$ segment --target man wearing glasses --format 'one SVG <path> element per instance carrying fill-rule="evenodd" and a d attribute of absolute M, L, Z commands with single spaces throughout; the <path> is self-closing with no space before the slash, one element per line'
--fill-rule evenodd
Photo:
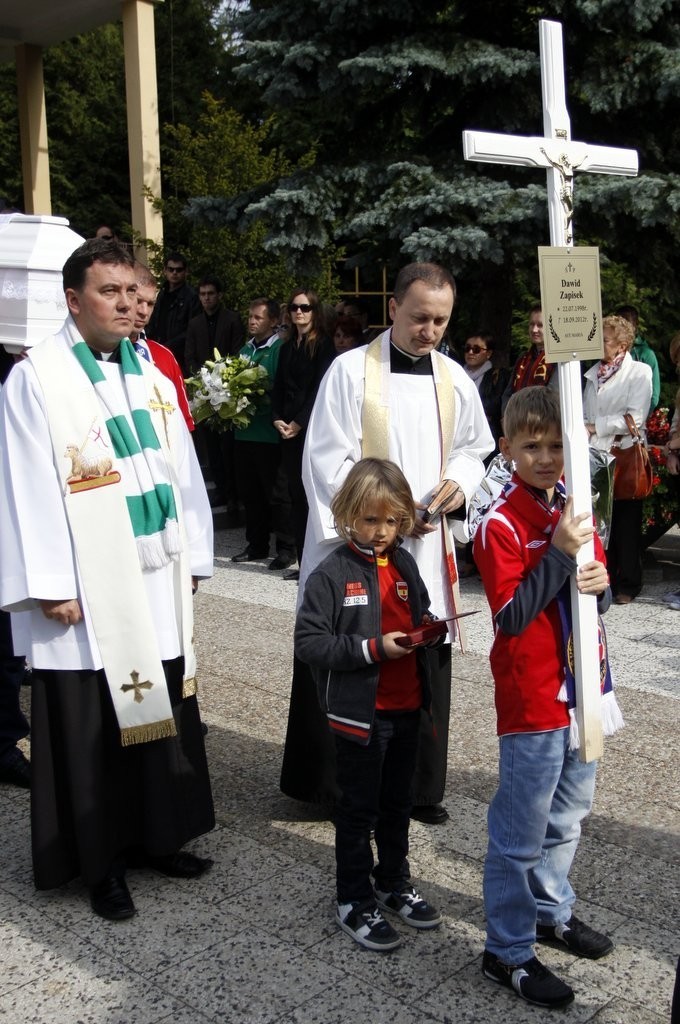
<path fill-rule="evenodd" d="M 148 335 L 171 350 L 184 372 L 186 372 L 185 359 L 186 334 L 189 320 L 200 312 L 200 305 L 195 291 L 187 282 L 187 263 L 183 255 L 173 251 L 166 259 L 164 269 L 165 282 L 158 295 L 157 302 L 147 328 Z"/>

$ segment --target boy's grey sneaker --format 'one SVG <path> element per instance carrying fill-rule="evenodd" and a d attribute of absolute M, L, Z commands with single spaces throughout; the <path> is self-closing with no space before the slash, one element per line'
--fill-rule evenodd
<path fill-rule="evenodd" d="M 563 946 L 576 955 L 588 959 L 598 959 L 606 955 L 613 950 L 614 945 L 611 939 L 606 935 L 598 932 L 588 926 L 572 915 L 566 923 L 553 925 L 537 925 L 537 940 Z"/>
<path fill-rule="evenodd" d="M 441 913 L 421 896 L 412 885 L 406 885 L 400 891 L 384 892 L 376 888 L 375 894 L 378 905 L 382 909 L 399 915 L 407 925 L 420 929 L 429 929 L 437 927 L 441 922 L 442 918 Z"/>
<path fill-rule="evenodd" d="M 389 951 L 397 947 L 401 942 L 400 936 L 382 916 L 375 902 L 371 900 L 361 902 L 357 901 L 337 906 L 336 920 L 342 930 L 348 933 L 361 945 L 371 950 L 384 951 Z"/>
<path fill-rule="evenodd" d="M 574 998 L 573 990 L 534 957 L 520 964 L 503 964 L 495 954 L 485 950 L 483 955 L 482 970 L 484 976 L 515 991 L 519 997 L 532 1004 L 547 1008 L 561 1008 L 572 1002 Z"/>
<path fill-rule="evenodd" d="M 670 592 L 664 595 L 663 600 L 666 604 L 670 606 L 674 610 L 680 610 L 680 590 L 674 592 Z"/>

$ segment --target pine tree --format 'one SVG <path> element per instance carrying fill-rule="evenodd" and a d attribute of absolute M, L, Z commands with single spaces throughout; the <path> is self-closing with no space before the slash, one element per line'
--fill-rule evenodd
<path fill-rule="evenodd" d="M 157 203 L 164 219 L 165 251 L 156 253 L 159 272 L 168 249 L 179 248 L 187 257 L 194 281 L 206 273 L 215 273 L 223 280 L 225 304 L 245 314 L 252 298 L 262 295 L 283 299 L 297 283 L 290 265 L 281 254 L 273 255 L 263 244 L 266 224 L 260 221 L 239 232 L 222 217 L 212 218 L 206 203 L 201 224 L 185 217 L 186 204 L 191 196 L 208 194 L 230 196 L 267 185 L 279 174 L 291 171 L 292 166 L 271 143 L 274 119 L 253 126 L 233 109 L 206 93 L 202 98 L 201 112 L 193 130 L 186 125 L 166 126 L 166 197 Z M 335 250 L 330 246 L 310 285 L 327 295 L 331 277 L 329 269 Z"/>
<path fill-rule="evenodd" d="M 113 23 L 46 49 L 43 56 L 49 141 L 51 191 L 54 214 L 67 216 L 76 230 L 88 236 L 102 222 L 124 231 L 130 220 L 129 169 L 125 99 L 125 74 L 121 23 Z M 219 98 L 227 88 L 229 57 L 224 48 L 224 4 L 219 0 L 169 0 L 155 6 L 156 55 L 163 164 L 165 156 L 165 123 L 194 127 L 201 113 L 203 91 L 208 89 Z M 0 67 L 0 192 L 13 207 L 22 208 L 23 200 L 15 66 Z"/>
<path fill-rule="evenodd" d="M 508 330 L 513 284 L 537 293 L 535 246 L 548 240 L 545 180 L 542 173 L 463 163 L 460 132 L 465 128 L 542 135 L 538 38 L 538 18 L 553 18 L 563 23 L 573 138 L 638 149 L 642 173 L 639 179 L 576 178 L 576 239 L 601 244 L 604 257 L 624 265 L 640 287 L 654 288 L 658 302 L 677 307 L 673 284 L 680 198 L 678 132 L 680 0 L 640 0 L 632 7 L 607 0 L 553 0 L 543 3 L 498 4 L 489 0 L 374 0 L 253 0 L 240 20 L 243 58 L 236 71 L 240 81 L 258 89 L 265 107 L 277 113 L 277 140 L 291 156 L 315 148 L 316 162 L 234 201 L 208 204 L 214 221 L 221 216 L 244 225 L 265 218 L 268 248 L 306 264 L 330 241 L 343 244 L 356 261 L 382 260 L 392 269 L 409 259 L 439 259 L 456 271 L 472 305 L 471 321 Z M 611 295 L 604 302 L 622 301 L 626 295 Z M 196 202 L 193 209 L 199 215 L 206 205 Z"/>

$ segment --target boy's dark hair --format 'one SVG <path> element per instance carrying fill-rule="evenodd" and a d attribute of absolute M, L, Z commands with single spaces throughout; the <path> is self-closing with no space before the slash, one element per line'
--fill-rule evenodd
<path fill-rule="evenodd" d="M 336 531 L 346 541 L 352 540 L 355 522 L 370 501 L 382 506 L 397 519 L 399 533 L 407 534 L 411 532 L 415 523 L 416 511 L 411 489 L 401 469 L 394 463 L 388 460 L 373 458 L 364 458 L 354 465 L 333 498 L 330 508 Z"/>
<path fill-rule="evenodd" d="M 516 392 L 509 400 L 503 418 L 503 436 L 510 441 L 520 432 L 543 432 L 553 425 L 562 433 L 559 396 L 556 391 L 544 386 L 532 386 Z"/>
<path fill-rule="evenodd" d="M 86 241 L 69 256 L 64 265 L 62 272 L 63 285 L 64 291 L 68 289 L 81 290 L 85 284 L 86 272 L 95 262 L 99 262 L 111 265 L 126 265 L 133 269 L 135 259 L 126 247 L 115 241 L 94 238 Z"/>
<path fill-rule="evenodd" d="M 421 281 L 431 289 L 441 289 L 447 287 L 452 288 L 454 303 L 456 298 L 456 283 L 454 277 L 446 269 L 435 263 L 421 262 L 408 264 L 399 271 L 395 283 L 393 293 L 396 303 L 401 304 L 407 291 L 414 282 Z"/>
<path fill-rule="evenodd" d="M 166 255 L 164 266 L 166 268 L 169 262 L 178 263 L 182 265 L 183 269 L 187 269 L 187 261 L 184 255 L 177 251 L 172 251 Z"/>
<path fill-rule="evenodd" d="M 219 295 L 223 292 L 223 286 L 221 281 L 215 274 L 204 274 L 198 282 L 198 288 L 205 287 L 214 287 Z"/>
<path fill-rule="evenodd" d="M 279 319 L 281 308 L 279 303 L 276 299 L 272 299 L 265 297 L 258 297 L 250 301 L 249 306 L 249 310 L 261 306 L 265 306 L 267 310 L 267 314 L 270 319 L 276 321 Z"/>

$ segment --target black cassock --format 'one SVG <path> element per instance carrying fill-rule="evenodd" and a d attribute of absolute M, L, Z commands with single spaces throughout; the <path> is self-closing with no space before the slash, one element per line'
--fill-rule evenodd
<path fill-rule="evenodd" d="M 335 777 L 335 754 L 334 739 L 318 700 L 316 684 L 307 665 L 295 657 L 286 737 L 281 774 L 280 787 L 284 794 L 298 800 L 329 805 L 334 803 L 338 793 Z M 414 806 L 437 804 L 443 800 L 446 777 L 451 693 L 451 644 L 427 651 L 430 664 L 430 681 L 432 693 L 432 718 L 422 710 L 417 765 L 412 788 L 412 802 Z"/>
<path fill-rule="evenodd" d="M 178 851 L 186 842 L 214 828 L 215 819 L 202 730 L 196 697 L 182 698 L 183 658 L 163 662 L 178 736 L 123 747 L 104 671 L 33 669 L 31 748 L 32 780 L 31 803 L 33 868 L 37 889 L 51 889 L 80 876 L 88 886 L 99 882 L 117 862 L 124 862 L 127 855 L 166 855 Z"/>

